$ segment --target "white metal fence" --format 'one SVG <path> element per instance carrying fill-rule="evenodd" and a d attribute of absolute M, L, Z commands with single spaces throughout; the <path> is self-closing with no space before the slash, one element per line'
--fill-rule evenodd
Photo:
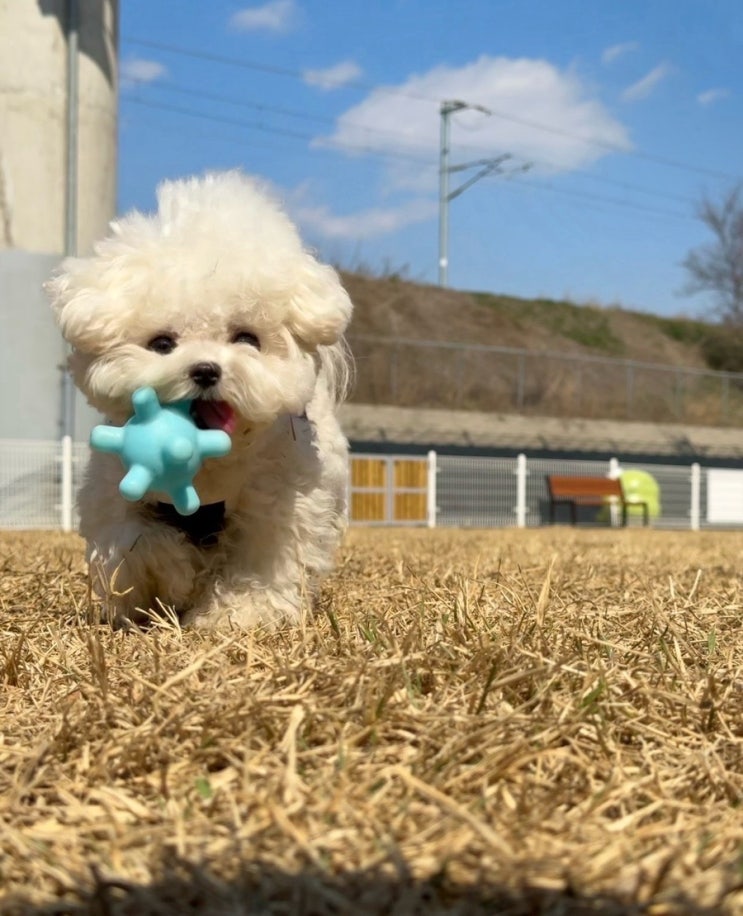
<path fill-rule="evenodd" d="M 549 523 L 549 501 L 545 477 L 550 473 L 604 476 L 629 468 L 647 471 L 654 477 L 660 488 L 661 513 L 652 524 L 665 528 L 743 527 L 743 470 L 739 468 L 705 468 L 698 465 L 656 465 L 614 459 L 602 461 L 532 458 L 525 456 L 498 458 L 440 455 L 432 452 L 424 459 L 428 466 L 424 524 L 447 527 L 528 527 Z M 69 529 L 77 524 L 73 498 L 81 485 L 88 454 L 88 444 L 80 443 L 20 440 L 0 440 L 0 529 Z M 596 520 L 589 513 L 580 521 Z"/>
<path fill-rule="evenodd" d="M 656 527 L 697 529 L 707 524 L 706 486 L 700 486 L 699 481 L 706 481 L 707 470 L 695 464 L 690 466 L 660 465 L 618 461 L 596 461 L 553 459 L 530 459 L 523 455 L 513 458 L 474 458 L 463 456 L 438 456 L 436 482 L 436 525 L 443 527 L 480 527 L 537 526 L 549 523 L 549 499 L 546 477 L 552 474 L 591 476 L 608 476 L 629 468 L 648 471 L 660 487 L 661 513 L 653 522 Z M 728 484 L 731 490 L 743 489 L 743 470 L 730 478 Z M 579 517 L 579 521 L 591 522 L 596 520 L 597 511 L 588 507 Z M 630 524 L 640 524 L 641 520 L 630 516 Z M 735 524 L 743 527 L 743 512 Z M 567 521 L 567 515 L 558 515 L 558 521 Z"/>
<path fill-rule="evenodd" d="M 75 496 L 82 482 L 82 476 L 88 456 L 88 446 L 84 443 L 73 443 L 67 438 L 60 441 L 14 440 L 0 440 L 0 529 L 56 529 L 69 530 L 76 525 Z"/>

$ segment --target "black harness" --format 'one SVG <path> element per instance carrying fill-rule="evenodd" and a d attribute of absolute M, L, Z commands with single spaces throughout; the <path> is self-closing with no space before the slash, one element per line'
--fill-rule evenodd
<path fill-rule="evenodd" d="M 186 516 L 179 514 L 173 505 L 162 501 L 155 504 L 148 504 L 144 510 L 150 520 L 168 525 L 183 533 L 189 542 L 199 548 L 208 548 L 216 546 L 226 526 L 226 511 L 224 502 L 203 505 L 193 514 Z M 289 417 L 292 439 L 296 442 L 300 437 L 314 443 L 315 433 L 315 426 L 304 411 L 303 415 Z"/>
<path fill-rule="evenodd" d="M 170 526 L 182 532 L 191 544 L 200 548 L 206 548 L 216 546 L 220 536 L 226 525 L 225 502 L 220 502 L 201 506 L 195 513 L 186 516 L 179 514 L 173 505 L 163 502 L 159 502 L 153 506 L 148 507 L 149 514 L 154 520 Z"/>

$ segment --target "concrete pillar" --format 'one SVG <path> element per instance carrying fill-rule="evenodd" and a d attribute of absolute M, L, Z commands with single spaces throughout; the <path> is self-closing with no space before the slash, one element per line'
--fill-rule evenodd
<path fill-rule="evenodd" d="M 0 0 L 0 250 L 12 248 L 61 255 L 64 245 L 66 142 L 67 0 Z M 117 80 L 118 0 L 79 0 L 79 59 L 78 252 L 87 253 L 96 239 L 104 234 L 116 208 Z"/>

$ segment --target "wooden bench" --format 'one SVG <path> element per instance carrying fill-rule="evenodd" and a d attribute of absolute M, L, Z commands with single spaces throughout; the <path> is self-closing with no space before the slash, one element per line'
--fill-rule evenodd
<path fill-rule="evenodd" d="M 623 492 L 620 480 L 602 477 L 555 475 L 547 475 L 547 482 L 550 499 L 550 520 L 553 525 L 555 521 L 556 507 L 560 504 L 570 505 L 572 525 L 577 523 L 577 506 L 601 506 L 609 504 L 612 498 L 616 499 L 622 510 L 622 525 L 626 526 L 629 506 L 641 506 L 643 511 L 643 524 L 647 526 L 649 522 L 649 508 L 647 502 L 637 501 L 628 502 Z"/>

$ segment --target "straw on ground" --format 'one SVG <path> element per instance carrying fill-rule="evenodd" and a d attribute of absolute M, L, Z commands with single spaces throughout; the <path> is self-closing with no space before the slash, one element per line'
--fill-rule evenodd
<path fill-rule="evenodd" d="M 315 617 L 296 629 L 208 635 L 183 631 L 167 620 L 144 633 L 113 632 L 94 622 L 79 539 L 55 534 L 0 535 L 0 913 L 49 914 L 304 913 L 308 914 L 599 913 L 743 913 L 743 598 L 739 572 L 743 534 L 555 529 L 539 531 L 353 531 L 343 550 L 339 572 L 320 594 Z"/>

